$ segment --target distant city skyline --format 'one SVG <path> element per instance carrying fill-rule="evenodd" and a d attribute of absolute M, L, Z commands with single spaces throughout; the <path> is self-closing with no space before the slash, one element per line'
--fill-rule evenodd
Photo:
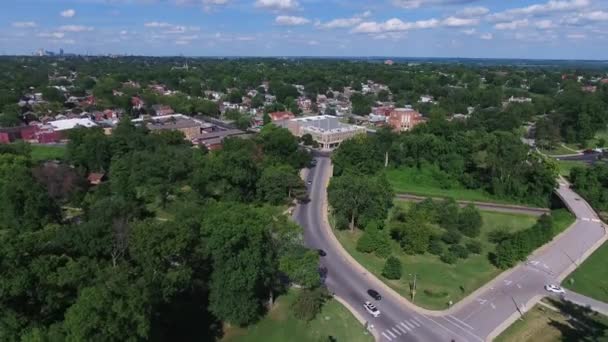
<path fill-rule="evenodd" d="M 0 14 L 0 54 L 30 55 L 41 49 L 58 52 L 100 55 L 110 54 L 164 56 L 317 56 L 338 57 L 361 56 L 565 59 L 608 60 L 608 2 L 599 0 L 515 0 L 509 1 L 487 0 L 379 0 L 374 2 L 358 0 L 75 0 L 4 0 Z"/>

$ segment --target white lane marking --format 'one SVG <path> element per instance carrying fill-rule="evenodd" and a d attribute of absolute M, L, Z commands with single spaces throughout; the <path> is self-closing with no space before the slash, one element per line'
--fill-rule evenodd
<path fill-rule="evenodd" d="M 475 330 L 472 326 L 459 319 L 452 315 L 447 315 L 451 318 L 465 326 L 471 329 L 471 330 Z"/>
<path fill-rule="evenodd" d="M 391 341 L 391 338 L 384 332 L 382 332 L 382 335 L 389 341 Z"/>
<path fill-rule="evenodd" d="M 407 334 L 407 333 L 406 329 L 405 329 L 399 325 L 396 325 L 397 328 L 405 334 Z"/>
<path fill-rule="evenodd" d="M 397 336 L 391 332 L 391 331 L 387 329 L 386 332 L 394 338 L 398 337 Z"/>
<path fill-rule="evenodd" d="M 583 221 L 589 222 L 591 220 L 588 218 L 582 218 Z"/>
<path fill-rule="evenodd" d="M 517 288 L 520 289 L 523 287 L 518 283 L 517 285 L 516 283 Z"/>
<path fill-rule="evenodd" d="M 513 282 L 513 281 L 505 279 L 504 281 L 505 285 L 506 286 L 510 286 Z"/>
<path fill-rule="evenodd" d="M 466 341 L 468 340 L 461 335 L 457 333 L 443 325 L 439 323 L 431 318 L 424 316 L 422 316 L 426 319 L 432 322 L 438 326 L 442 328 L 452 334 L 460 338 L 459 341 Z M 474 335 L 480 342 L 484 342 L 483 340 L 475 335 Z"/>
<path fill-rule="evenodd" d="M 420 324 L 413 320 L 410 320 L 410 322 L 414 324 L 416 327 L 420 327 Z"/>
<path fill-rule="evenodd" d="M 402 333 L 398 330 L 394 328 L 391 329 L 396 333 L 396 334 L 400 336 L 401 334 Z"/>
<path fill-rule="evenodd" d="M 417 317 L 415 316 L 412 318 L 421 324 L 423 324 L 423 322 Z"/>
<path fill-rule="evenodd" d="M 404 323 L 406 321 L 402 322 L 399 324 L 404 327 L 409 331 L 410 331 L 413 329 L 411 328 L 407 325 Z"/>
<path fill-rule="evenodd" d="M 598 219 L 592 219 L 591 221 L 594 222 L 599 223 L 602 221 Z"/>
<path fill-rule="evenodd" d="M 404 323 L 409 327 L 412 329 L 415 329 L 416 328 L 413 324 L 406 320 L 404 320 Z"/>
<path fill-rule="evenodd" d="M 477 298 L 476 300 L 480 305 L 484 305 L 487 301 L 487 300 L 481 298 Z"/>

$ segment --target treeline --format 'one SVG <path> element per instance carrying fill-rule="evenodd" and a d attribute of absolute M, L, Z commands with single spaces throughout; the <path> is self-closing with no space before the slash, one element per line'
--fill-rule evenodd
<path fill-rule="evenodd" d="M 504 131 L 490 131 L 469 126 L 465 123 L 449 122 L 431 119 L 430 123 L 419 126 L 412 131 L 398 135 L 384 129 L 372 136 L 352 139 L 343 143 L 333 156 L 336 175 L 354 171 L 366 175 L 373 174 L 386 167 L 400 168 L 435 169 L 437 181 L 444 187 L 448 188 L 455 183 L 465 188 L 482 190 L 496 197 L 539 206 L 547 206 L 555 184 L 555 170 L 538 155 L 529 151 L 529 147 L 523 144 L 517 134 Z"/>
<path fill-rule="evenodd" d="M 274 299 L 289 286 L 285 278 L 308 289 L 300 302 L 306 302 L 312 297 L 318 304 L 326 296 L 319 290 L 318 254 L 303 247 L 301 230 L 282 213 L 284 208 L 304 187 L 296 172 L 311 158 L 299 150 L 297 141 L 288 131 L 272 126 L 265 127 L 259 137 L 247 140 L 227 140 L 224 150 L 207 153 L 185 142 L 182 135 L 174 132 L 151 133 L 124 120 L 110 137 L 95 129 L 79 129 L 72 132 L 67 155 L 68 164 L 49 162 L 37 165 L 32 162 L 28 145 L 0 145 L 0 236 L 0 341 L 44 340 L 65 341 L 214 340 L 222 336 L 222 324 L 248 325 L 260 319 Z M 90 172 L 105 173 L 105 181 L 96 186 L 89 185 L 85 178 Z M 294 307 L 300 317 L 310 317 L 309 305 Z"/>
<path fill-rule="evenodd" d="M 533 251 L 552 240 L 554 236 L 553 220 L 551 216 L 544 214 L 534 226 L 528 229 L 499 237 L 494 242 L 498 243 L 495 252 L 490 255 L 490 260 L 496 267 L 504 269 L 510 268 L 518 262 L 525 260 Z"/>
<path fill-rule="evenodd" d="M 602 213 L 608 211 L 608 165 L 602 162 L 598 162 L 591 167 L 576 167 L 571 170 L 569 178 L 573 185 L 576 192 L 586 199 L 598 212 Z"/>

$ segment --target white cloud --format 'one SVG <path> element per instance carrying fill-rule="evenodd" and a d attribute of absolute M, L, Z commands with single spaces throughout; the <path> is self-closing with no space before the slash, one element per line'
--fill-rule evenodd
<path fill-rule="evenodd" d="M 438 6 L 456 4 L 462 4 L 471 3 L 479 0 L 393 0 L 393 4 L 396 6 L 409 9 L 413 8 L 417 8 L 425 6 Z"/>
<path fill-rule="evenodd" d="M 78 25 L 65 25 L 59 27 L 59 31 L 66 32 L 80 32 L 93 31 L 94 29 L 93 27 Z"/>
<path fill-rule="evenodd" d="M 473 26 L 478 24 L 480 20 L 473 18 L 464 18 L 452 17 L 448 17 L 443 20 L 442 23 L 443 26 L 452 27 Z"/>
<path fill-rule="evenodd" d="M 357 15 L 350 18 L 340 18 L 334 19 L 324 23 L 316 23 L 315 26 L 324 29 L 328 29 L 347 28 L 352 27 L 362 22 L 364 18 L 371 16 L 371 11 L 367 11 L 361 14 Z"/>
<path fill-rule="evenodd" d="M 13 22 L 12 25 L 13 27 L 20 28 L 33 28 L 37 27 L 37 24 L 35 22 L 31 21 L 26 21 L 28 22 Z"/>
<path fill-rule="evenodd" d="M 275 19 L 275 23 L 279 25 L 286 26 L 295 26 L 304 25 L 310 23 L 310 20 L 304 17 L 290 16 L 280 15 L 282 16 L 277 16 Z"/>
<path fill-rule="evenodd" d="M 465 17 L 479 17 L 485 15 L 489 13 L 489 9 L 485 7 L 477 6 L 479 7 L 467 7 L 457 13 L 458 16 Z"/>
<path fill-rule="evenodd" d="M 155 28 L 165 28 L 172 27 L 173 25 L 169 23 L 165 22 L 147 22 L 143 25 L 146 27 Z"/>
<path fill-rule="evenodd" d="M 71 18 L 75 16 L 76 15 L 76 11 L 73 9 L 68 9 L 61 12 L 60 13 L 61 16 L 65 18 Z"/>
<path fill-rule="evenodd" d="M 536 4 L 525 7 L 510 9 L 505 11 L 492 14 L 487 17 L 492 21 L 502 22 L 509 21 L 520 20 L 521 16 L 536 16 L 545 15 L 554 12 L 564 12 L 583 9 L 591 5 L 591 0 L 551 0 L 542 4 Z"/>
<path fill-rule="evenodd" d="M 608 12 L 602 11 L 594 11 L 592 12 L 584 13 L 579 16 L 583 19 L 585 19 L 591 21 L 608 21 Z"/>
<path fill-rule="evenodd" d="M 566 37 L 573 40 L 580 40 L 585 39 L 588 37 L 584 34 L 578 33 L 571 33 L 573 34 L 568 34 Z"/>
<path fill-rule="evenodd" d="M 542 29 L 550 29 L 555 27 L 555 26 L 552 20 L 546 19 L 544 20 L 540 20 L 534 23 L 536 24 L 534 24 L 537 28 Z"/>
<path fill-rule="evenodd" d="M 485 33 L 481 35 L 480 38 L 484 40 L 492 40 L 493 38 L 493 34 L 491 33 Z"/>
<path fill-rule="evenodd" d="M 296 0 L 256 0 L 255 7 L 268 9 L 275 10 L 290 10 L 298 8 L 299 4 Z"/>
<path fill-rule="evenodd" d="M 461 32 L 465 34 L 466 35 L 472 35 L 476 33 L 477 31 L 476 29 L 472 28 L 470 29 L 466 29 Z"/>
<path fill-rule="evenodd" d="M 374 22 L 363 22 L 353 29 L 353 32 L 358 33 L 373 33 L 394 32 L 405 31 L 415 29 L 422 29 L 438 27 L 440 25 L 440 21 L 436 19 L 423 20 L 412 22 L 404 22 L 396 18 L 394 18 L 382 23 Z"/>
<path fill-rule="evenodd" d="M 43 33 L 39 33 L 38 36 L 44 38 L 48 38 L 61 39 L 65 37 L 65 34 L 62 32 L 41 32 Z"/>
<path fill-rule="evenodd" d="M 494 26 L 496 30 L 515 30 L 521 28 L 526 27 L 529 25 L 529 21 L 526 19 L 522 19 L 524 20 L 516 20 L 509 22 L 499 23 Z"/>

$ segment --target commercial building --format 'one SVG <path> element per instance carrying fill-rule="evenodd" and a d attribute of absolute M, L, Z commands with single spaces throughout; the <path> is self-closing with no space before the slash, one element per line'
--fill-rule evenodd
<path fill-rule="evenodd" d="M 396 108 L 390 112 L 388 120 L 389 125 L 392 127 L 394 131 L 401 132 L 409 131 L 419 124 L 425 122 L 425 118 L 421 114 L 415 110 L 411 108 Z"/>
<path fill-rule="evenodd" d="M 339 121 L 336 117 L 324 115 L 316 116 L 298 118 L 286 121 L 281 123 L 282 126 L 287 128 L 291 131 L 293 135 L 300 137 L 306 134 L 310 134 L 313 140 L 317 142 L 323 150 L 330 150 L 336 148 L 344 141 L 357 135 L 366 133 L 366 128 L 361 126 L 346 124 Z"/>

